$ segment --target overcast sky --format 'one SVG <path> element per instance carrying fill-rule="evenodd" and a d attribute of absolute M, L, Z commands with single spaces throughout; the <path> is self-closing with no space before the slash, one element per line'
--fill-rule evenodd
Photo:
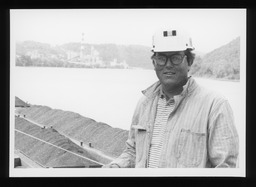
<path fill-rule="evenodd" d="M 57 45 L 70 42 L 80 42 L 82 37 L 82 33 L 84 33 L 86 43 L 95 44 L 111 43 L 120 44 L 135 44 L 151 46 L 153 33 L 160 27 L 171 27 L 174 25 L 182 26 L 190 32 L 195 47 L 197 51 L 208 52 L 229 42 L 239 36 L 245 37 L 246 29 L 246 9 L 89 9 L 49 10 L 11 10 L 11 41 L 18 41 L 31 40 L 48 43 L 53 45 Z"/>

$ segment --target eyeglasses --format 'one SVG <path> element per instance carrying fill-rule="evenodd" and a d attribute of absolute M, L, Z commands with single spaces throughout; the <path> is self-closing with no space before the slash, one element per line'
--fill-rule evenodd
<path fill-rule="evenodd" d="M 184 58 L 185 56 L 186 58 L 186 55 L 176 54 L 173 55 L 169 56 L 163 55 L 153 56 L 152 59 L 153 60 L 158 64 L 156 65 L 162 66 L 166 65 L 166 64 L 168 60 L 168 57 L 172 63 L 172 64 L 177 65 L 181 64 Z"/>

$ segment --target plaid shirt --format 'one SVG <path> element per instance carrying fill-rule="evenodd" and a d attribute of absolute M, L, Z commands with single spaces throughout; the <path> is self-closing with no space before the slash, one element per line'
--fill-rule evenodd
<path fill-rule="evenodd" d="M 238 136 L 234 123 L 233 113 L 227 100 L 223 97 L 211 91 L 201 87 L 197 84 L 193 78 L 190 78 L 180 95 L 174 96 L 174 108 L 169 115 L 164 133 L 164 138 L 159 160 L 158 166 L 164 168 L 196 167 L 200 168 L 215 167 L 236 167 L 238 156 L 239 145 Z M 110 164 L 116 164 L 120 167 L 148 167 L 149 154 L 153 133 L 153 129 L 157 112 L 157 106 L 161 92 L 161 85 L 159 81 L 143 91 L 144 96 L 142 97 L 137 106 L 134 114 L 128 139 L 126 143 L 126 148 L 122 154 Z"/>

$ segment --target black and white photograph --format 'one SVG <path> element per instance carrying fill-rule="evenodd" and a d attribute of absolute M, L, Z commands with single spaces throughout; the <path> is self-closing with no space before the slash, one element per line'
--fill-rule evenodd
<path fill-rule="evenodd" d="M 246 9 L 150 9 L 10 9 L 10 112 L 9 177 L 92 177 L 130 176 L 134 177 L 163 176 L 173 177 L 182 176 L 223 176 L 246 177 L 246 38 Z"/>

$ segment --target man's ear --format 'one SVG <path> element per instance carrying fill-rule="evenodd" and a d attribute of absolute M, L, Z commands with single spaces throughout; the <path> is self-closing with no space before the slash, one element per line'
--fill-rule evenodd
<path fill-rule="evenodd" d="M 154 71 L 156 68 L 156 62 L 155 64 L 154 60 L 152 60 L 152 63 L 154 67 Z"/>
<path fill-rule="evenodd" d="M 191 60 L 190 61 L 186 58 L 188 65 L 188 72 L 189 72 L 192 65 L 193 64 Z"/>

